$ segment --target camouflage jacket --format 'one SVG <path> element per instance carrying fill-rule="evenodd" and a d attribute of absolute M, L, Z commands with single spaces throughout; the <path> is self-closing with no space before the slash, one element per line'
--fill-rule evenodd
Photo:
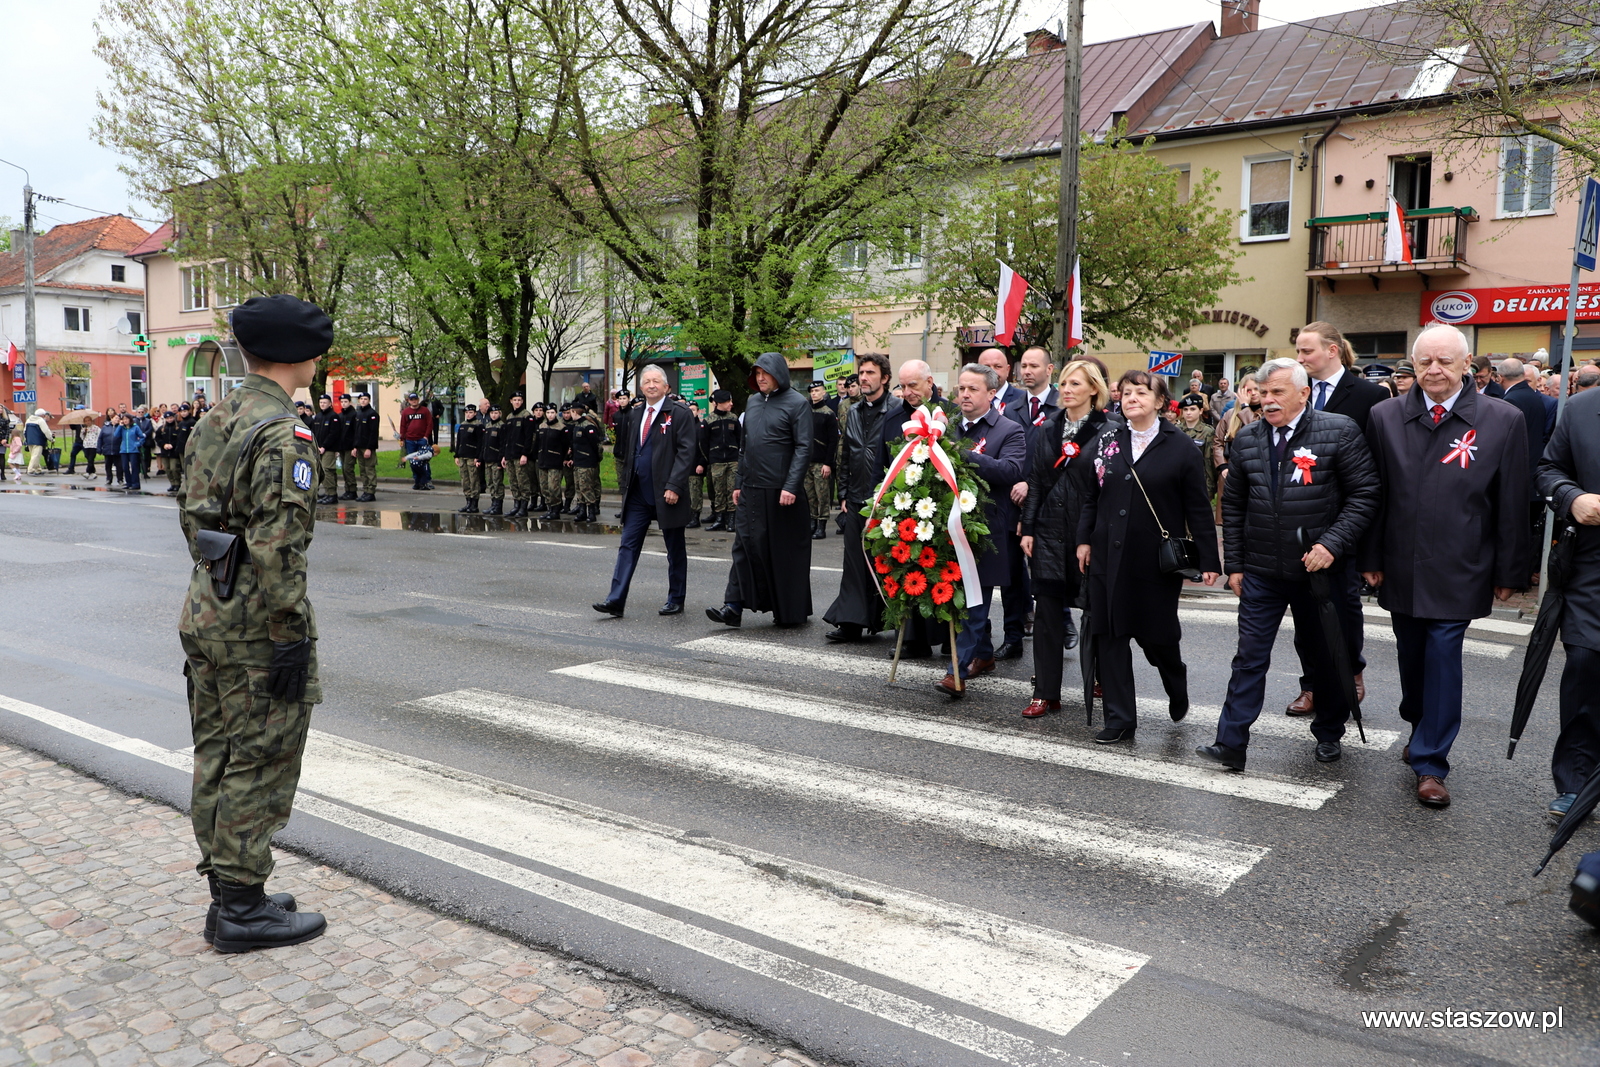
<path fill-rule="evenodd" d="M 246 432 L 260 421 L 279 414 L 296 415 L 292 400 L 276 382 L 252 374 L 196 423 L 184 453 L 184 482 L 178 498 L 181 524 L 196 566 L 180 617 L 180 632 L 211 640 L 292 642 L 317 636 L 313 610 L 307 596 L 307 551 L 313 534 L 316 451 L 310 432 L 297 417 L 274 423 L 258 430 L 250 459 L 241 464 L 225 528 L 243 536 L 248 558 L 241 567 L 232 598 L 218 599 L 208 572 L 200 567 L 195 535 L 200 528 L 223 529 L 222 505 Z"/>

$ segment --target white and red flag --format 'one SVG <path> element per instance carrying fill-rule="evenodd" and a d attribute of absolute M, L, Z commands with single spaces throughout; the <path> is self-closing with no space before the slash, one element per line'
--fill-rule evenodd
<path fill-rule="evenodd" d="M 6 362 L 6 366 L 8 370 L 13 369 L 22 359 L 22 354 L 13 341 L 13 343 L 9 343 Z"/>
<path fill-rule="evenodd" d="M 1385 263 L 1413 263 L 1413 256 L 1410 238 L 1403 209 L 1394 197 L 1390 196 L 1388 200 L 1388 218 L 1385 236 L 1385 246 L 1384 259 Z"/>
<path fill-rule="evenodd" d="M 1069 317 L 1066 344 L 1068 349 L 1078 346 L 1083 342 L 1083 314 L 1081 290 L 1080 261 L 1075 257 L 1069 287 L 1068 297 L 1069 305 Z"/>
<path fill-rule="evenodd" d="M 998 260 L 1000 267 L 997 308 L 994 326 L 994 340 L 997 345 L 1010 345 L 1016 330 L 1029 286 L 1026 280 L 1016 273 L 1003 262 Z"/>

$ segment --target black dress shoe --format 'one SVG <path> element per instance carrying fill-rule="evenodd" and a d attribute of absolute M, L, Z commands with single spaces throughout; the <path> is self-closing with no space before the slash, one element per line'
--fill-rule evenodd
<path fill-rule="evenodd" d="M 732 627 L 740 627 L 742 623 L 742 612 L 726 604 L 721 607 L 706 609 L 707 617 L 713 621 Z"/>
<path fill-rule="evenodd" d="M 847 624 L 843 624 L 835 629 L 823 634 L 826 640 L 837 643 L 848 643 L 859 642 L 862 637 L 862 627 Z"/>
<path fill-rule="evenodd" d="M 1135 728 L 1124 729 L 1108 727 L 1103 729 L 1095 735 L 1094 739 L 1097 743 L 1110 744 L 1134 740 Z"/>
<path fill-rule="evenodd" d="M 607 614 L 618 618 L 623 617 L 625 605 L 623 601 L 608 600 L 592 604 L 593 609 L 603 614 Z"/>
<path fill-rule="evenodd" d="M 1332 762 L 1340 759 L 1342 755 L 1342 750 L 1339 742 L 1318 742 L 1315 751 L 1315 759 L 1320 762 Z"/>
<path fill-rule="evenodd" d="M 684 610 L 684 606 L 680 603 L 676 604 L 668 602 L 659 609 L 658 615 L 666 616 L 682 614 Z"/>
<path fill-rule="evenodd" d="M 1214 743 L 1209 745 L 1196 748 L 1195 753 L 1202 757 L 1219 763 L 1228 770 L 1242 772 L 1245 768 L 1246 754 L 1244 750 L 1231 748 Z"/>
<path fill-rule="evenodd" d="M 1077 647 L 1079 640 L 1079 633 L 1074 629 L 1065 635 L 1063 646 L 1065 650 L 1071 650 Z"/>
<path fill-rule="evenodd" d="M 1185 718 L 1189 710 L 1189 703 L 1187 699 L 1181 701 L 1169 700 L 1169 716 L 1173 722 L 1180 722 Z"/>
<path fill-rule="evenodd" d="M 1017 659 L 1022 657 L 1024 651 L 1020 642 L 1014 643 L 1006 642 L 995 651 L 993 658 L 995 661 Z"/>

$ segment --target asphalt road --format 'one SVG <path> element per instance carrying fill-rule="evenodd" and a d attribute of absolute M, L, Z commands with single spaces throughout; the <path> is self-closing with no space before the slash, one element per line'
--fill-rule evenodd
<path fill-rule="evenodd" d="M 1468 706 L 1444 812 L 1419 808 L 1403 763 L 1392 644 L 1381 616 L 1368 619 L 1368 746 L 1348 737 L 1343 761 L 1317 765 L 1304 724 L 1280 713 L 1297 688 L 1290 638 L 1284 633 L 1248 776 L 1227 776 L 1201 765 L 1191 750 L 1209 740 L 1232 652 L 1231 598 L 1196 594 L 1183 613 L 1195 711 L 1178 725 L 1153 701 L 1132 748 L 1093 746 L 1079 702 L 1040 722 L 1023 721 L 1031 660 L 1006 662 L 958 704 L 933 691 L 938 662 L 907 662 L 888 686 L 890 643 L 827 647 L 820 616 L 837 588 L 840 542 L 831 537 L 813 552 L 814 622 L 785 631 L 750 613 L 736 632 L 708 622 L 701 609 L 721 601 L 730 535 L 690 531 L 690 612 L 659 619 L 666 559 L 645 556 L 625 619 L 596 617 L 614 557 L 615 531 L 454 517 L 455 495 L 385 491 L 384 510 L 322 508 L 311 558 L 323 687 L 296 817 L 279 842 L 439 908 L 591 960 L 845 1062 L 918 1067 L 977 1064 L 1591 1064 L 1600 1059 L 1599 939 L 1564 908 L 1572 865 L 1600 836 L 1586 828 L 1545 876 L 1530 877 L 1544 846 L 1559 655 L 1517 760 L 1505 760 L 1505 725 L 1521 657 L 1516 624 L 1475 629 L 1466 659 Z M 175 620 L 190 568 L 169 499 L 60 488 L 17 490 L 0 493 L 0 571 L 10 624 L 0 639 L 0 734 L 126 787 L 186 808 L 188 729 Z M 1365 1013 L 1534 1012 L 1533 1025 L 1483 1028 L 1446 1015 L 1410 1026 L 1369 1026 Z M 1161 696 L 1153 671 L 1139 663 L 1141 695 Z"/>

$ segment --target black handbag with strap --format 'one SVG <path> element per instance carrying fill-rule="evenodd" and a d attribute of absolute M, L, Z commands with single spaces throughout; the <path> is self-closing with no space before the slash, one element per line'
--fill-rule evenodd
<path fill-rule="evenodd" d="M 287 413 L 262 420 L 250 427 L 241 446 L 223 497 L 219 519 L 220 529 L 203 529 L 196 531 L 195 542 L 201 558 L 199 566 L 204 568 L 212 579 L 214 591 L 220 600 L 229 600 L 234 593 L 239 572 L 248 557 L 242 536 L 228 531 L 228 520 L 233 498 L 233 491 L 245 458 L 251 453 L 259 431 L 270 424 L 283 421 L 297 421 L 297 415 Z"/>
<path fill-rule="evenodd" d="M 1144 497 L 1161 534 L 1162 541 L 1158 549 L 1157 562 L 1160 573 L 1176 575 L 1191 581 L 1199 581 L 1202 575 L 1196 563 L 1197 549 L 1192 538 L 1174 538 L 1165 529 L 1132 462 L 1129 462 L 1129 468 Z"/>

